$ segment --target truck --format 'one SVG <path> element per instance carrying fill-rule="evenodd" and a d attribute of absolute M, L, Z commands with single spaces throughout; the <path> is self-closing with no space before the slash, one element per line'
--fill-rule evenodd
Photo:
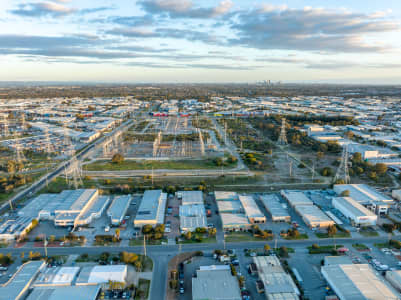
<path fill-rule="evenodd" d="M 221 255 L 219 258 L 220 262 L 228 263 L 231 262 L 231 258 L 229 256 L 225 255 Z"/>
<path fill-rule="evenodd" d="M 207 217 L 211 217 L 212 216 L 212 212 L 209 208 L 206 212 L 207 213 Z"/>

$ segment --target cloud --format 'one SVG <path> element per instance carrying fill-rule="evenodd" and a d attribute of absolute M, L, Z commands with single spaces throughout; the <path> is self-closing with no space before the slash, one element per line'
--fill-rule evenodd
<path fill-rule="evenodd" d="M 205 7 L 195 7 L 191 0 L 143 0 L 138 2 L 142 7 L 145 11 L 151 14 L 157 14 L 169 16 L 171 18 L 187 18 L 206 19 L 218 17 L 227 14 L 231 9 L 233 5 L 232 0 L 225 0 L 220 2 L 217 6 L 204 8 Z"/>
<path fill-rule="evenodd" d="M 229 40 L 231 44 L 260 49 L 302 50 L 311 51 L 317 50 L 343 52 L 373 52 L 387 49 L 382 45 L 373 45 L 365 42 L 366 35 L 400 30 L 400 24 L 380 18 L 375 15 L 356 14 L 340 10 L 329 10 L 317 8 L 291 9 L 285 7 L 263 6 L 249 11 L 239 11 L 230 21 L 230 26 L 237 36 Z"/>
<path fill-rule="evenodd" d="M 11 10 L 10 12 L 15 15 L 23 16 L 28 17 L 45 17 L 43 16 L 52 17 L 60 17 L 64 16 L 69 15 L 76 12 L 76 9 L 66 7 L 64 5 L 52 2 L 38 2 L 36 3 L 32 3 L 22 4 L 18 5 L 17 9 Z M 61 0 L 57 2 L 62 2 Z"/>
<path fill-rule="evenodd" d="M 100 7 L 88 8 L 79 10 L 79 14 L 83 15 L 88 14 L 94 13 L 107 11 L 116 9 L 116 7 L 114 6 L 104 6 Z"/>

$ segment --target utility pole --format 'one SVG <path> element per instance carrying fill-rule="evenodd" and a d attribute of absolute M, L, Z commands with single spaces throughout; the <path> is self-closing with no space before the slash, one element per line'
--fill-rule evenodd
<path fill-rule="evenodd" d="M 47 252 L 47 238 L 45 234 L 44 236 L 44 245 L 45 255 L 46 259 L 48 255 Z"/>
<path fill-rule="evenodd" d="M 146 233 L 144 236 L 144 256 L 146 257 L 147 256 L 146 247 Z"/>

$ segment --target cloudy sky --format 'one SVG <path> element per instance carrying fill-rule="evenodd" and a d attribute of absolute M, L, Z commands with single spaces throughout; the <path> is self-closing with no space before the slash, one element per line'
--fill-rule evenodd
<path fill-rule="evenodd" d="M 358 83 L 401 84 L 401 1 L 397 0 L 308 0 L 267 1 L 246 0 L 46 0 L 0 0 L 0 81 L 24 80 L 29 81 L 91 81 L 114 82 L 252 82 L 264 80 L 291 82 L 341 82 Z"/>

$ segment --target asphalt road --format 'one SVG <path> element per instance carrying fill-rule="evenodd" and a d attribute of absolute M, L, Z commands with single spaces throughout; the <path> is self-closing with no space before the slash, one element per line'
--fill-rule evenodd
<path fill-rule="evenodd" d="M 248 249 L 262 248 L 267 243 L 262 241 L 260 242 L 252 242 L 224 243 L 220 242 L 211 244 L 187 244 L 181 245 L 181 251 L 178 245 L 164 245 L 148 246 L 146 250 L 147 255 L 153 259 L 154 264 L 153 275 L 150 298 L 151 300 L 164 299 L 167 285 L 167 264 L 172 258 L 180 252 L 203 251 L 207 253 L 211 253 L 216 249 L 234 249 L 238 252 Z M 115 247 L 100 247 L 91 246 L 87 247 L 68 247 L 48 248 L 48 255 L 68 255 L 75 254 L 79 255 L 85 253 L 92 255 L 104 252 L 117 253 L 124 251 L 139 253 L 144 253 L 144 248 L 140 246 L 131 247 L 127 246 Z M 330 245 L 334 244 L 334 239 L 311 239 L 307 240 L 295 240 L 289 241 L 285 240 L 277 241 L 277 247 L 284 246 L 293 248 L 297 251 L 304 252 L 306 247 L 316 243 L 320 245 Z M 388 240 L 386 237 L 359 237 L 361 238 L 343 239 L 335 239 L 335 243 L 344 245 L 348 247 L 355 243 L 363 243 L 371 245 L 375 243 L 382 243 Z M 15 257 L 20 257 L 21 252 L 27 253 L 30 251 L 37 251 L 44 255 L 44 248 L 37 248 L 28 246 L 20 248 L 4 248 L 0 249 L 0 253 L 6 254 L 10 253 Z M 273 249 L 275 241 L 268 242 Z"/>

